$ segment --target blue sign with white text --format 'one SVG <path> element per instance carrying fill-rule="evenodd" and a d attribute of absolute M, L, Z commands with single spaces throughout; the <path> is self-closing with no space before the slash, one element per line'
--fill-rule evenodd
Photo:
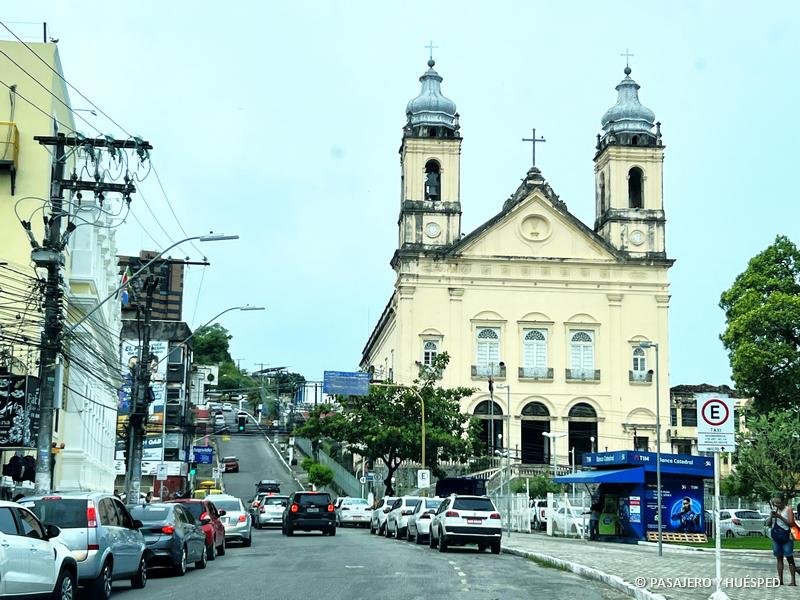
<path fill-rule="evenodd" d="M 194 461 L 198 464 L 213 464 L 213 448 L 210 446 L 193 446 L 192 450 L 194 457 Z"/>
<path fill-rule="evenodd" d="M 350 395 L 356 395 L 365 396 L 369 394 L 370 374 L 365 372 L 346 372 L 324 371 L 323 388 L 323 392 L 327 394 Z"/>

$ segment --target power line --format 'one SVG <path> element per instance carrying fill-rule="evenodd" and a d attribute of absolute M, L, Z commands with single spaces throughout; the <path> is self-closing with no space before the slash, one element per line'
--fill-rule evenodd
<path fill-rule="evenodd" d="M 29 100 L 24 96 L 0 79 L 0 83 L 26 102 L 31 106 L 43 114 L 49 119 L 51 119 L 69 131 L 73 133 L 78 133 L 75 129 L 65 124 L 57 119 L 52 115 Z"/>

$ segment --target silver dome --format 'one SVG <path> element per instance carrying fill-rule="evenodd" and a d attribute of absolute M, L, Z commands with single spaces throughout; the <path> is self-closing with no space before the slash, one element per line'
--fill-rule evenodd
<path fill-rule="evenodd" d="M 617 103 L 604 114 L 601 121 L 603 129 L 608 133 L 630 132 L 634 133 L 645 132 L 650 133 L 655 121 L 655 116 L 654 112 L 640 103 L 638 96 L 639 85 L 630 77 L 631 68 L 625 67 L 625 77 L 615 88 L 618 92 Z"/>
<path fill-rule="evenodd" d="M 440 87 L 443 78 L 432 68 L 436 63 L 432 59 L 428 61 L 429 70 L 419 79 L 422 85 L 420 94 L 408 103 L 406 112 L 409 117 L 409 123 L 412 127 L 420 125 L 443 126 L 452 129 L 457 129 L 456 104 L 442 95 Z"/>

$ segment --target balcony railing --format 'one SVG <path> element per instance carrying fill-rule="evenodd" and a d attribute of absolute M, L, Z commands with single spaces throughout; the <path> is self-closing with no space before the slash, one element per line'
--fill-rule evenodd
<path fill-rule="evenodd" d="M 578 381 L 599 382 L 600 380 L 600 369 L 573 369 L 567 368 L 565 371 L 566 380 L 572 382 Z"/>
<path fill-rule="evenodd" d="M 506 365 L 471 365 L 471 376 L 474 378 L 493 377 L 499 379 L 504 379 L 506 376 Z"/>
<path fill-rule="evenodd" d="M 652 371 L 629 370 L 629 382 L 636 383 L 652 383 L 653 375 Z"/>
<path fill-rule="evenodd" d="M 554 369 L 545 367 L 518 367 L 518 379 L 524 379 L 545 381 L 547 380 L 552 381 L 554 378 Z"/>

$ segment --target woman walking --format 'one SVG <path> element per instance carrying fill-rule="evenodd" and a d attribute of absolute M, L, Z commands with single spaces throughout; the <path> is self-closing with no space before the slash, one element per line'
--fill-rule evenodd
<path fill-rule="evenodd" d="M 791 580 L 790 586 L 796 586 L 796 569 L 793 554 L 793 538 L 791 528 L 797 526 L 791 508 L 787 507 L 782 497 L 774 497 L 771 502 L 773 509 L 767 523 L 771 530 L 773 554 L 776 558 L 777 564 L 777 572 L 780 585 L 784 585 L 784 569 L 783 558 L 788 563 Z"/>

